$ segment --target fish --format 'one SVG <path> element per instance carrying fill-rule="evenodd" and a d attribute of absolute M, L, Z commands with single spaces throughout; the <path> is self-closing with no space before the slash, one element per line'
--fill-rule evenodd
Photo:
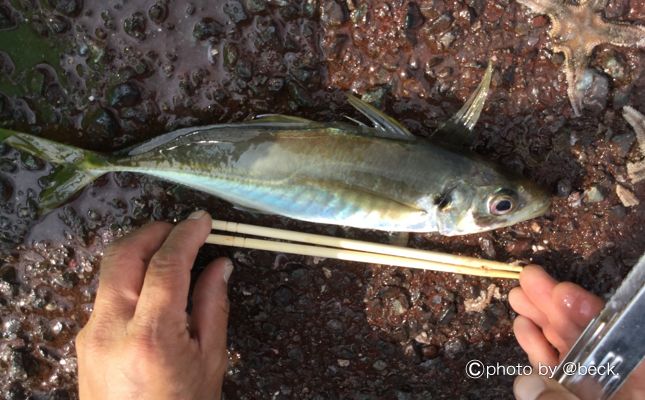
<path fill-rule="evenodd" d="M 57 165 L 49 179 L 51 184 L 40 193 L 40 208 L 52 211 L 102 174 L 116 172 L 129 172 L 145 174 L 186 186 L 219 197 L 241 208 L 309 222 L 395 232 L 435 232 L 449 236 L 476 233 L 504 227 L 539 216 L 549 208 L 549 195 L 537 185 L 473 153 L 469 148 L 472 143 L 472 130 L 479 117 L 489 89 L 492 70 L 490 64 L 479 86 L 459 111 L 428 138 L 416 136 L 400 123 L 371 105 L 349 94 L 348 102 L 371 121 L 371 126 L 358 121 L 318 122 L 298 117 L 268 114 L 249 121 L 178 129 L 111 154 L 89 151 L 28 134 L 0 129 L 0 141 Z"/>

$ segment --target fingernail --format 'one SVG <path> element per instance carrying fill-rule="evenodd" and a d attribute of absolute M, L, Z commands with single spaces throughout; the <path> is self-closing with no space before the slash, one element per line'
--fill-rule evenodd
<path fill-rule="evenodd" d="M 198 210 L 190 214 L 187 219 L 192 220 L 198 220 L 202 218 L 207 214 L 206 211 L 202 210 Z"/>
<path fill-rule="evenodd" d="M 546 388 L 546 383 L 538 374 L 527 375 L 518 377 L 515 382 L 514 389 L 514 393 L 517 400 L 535 400 Z"/>
<path fill-rule="evenodd" d="M 224 264 L 225 262 L 223 274 L 223 278 L 226 283 L 228 283 L 230 277 L 233 271 L 234 267 L 233 262 L 229 259 L 225 259 Z"/>

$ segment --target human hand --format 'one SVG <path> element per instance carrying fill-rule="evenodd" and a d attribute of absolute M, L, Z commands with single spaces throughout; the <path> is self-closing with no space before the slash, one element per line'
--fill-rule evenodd
<path fill-rule="evenodd" d="M 540 267 L 535 265 L 528 265 L 520 274 L 520 287 L 513 288 L 509 294 L 509 301 L 513 309 L 519 314 L 514 322 L 513 329 L 519 344 L 527 354 L 531 364 L 535 367 L 540 364 L 552 367 L 557 366 L 559 362 L 567 353 L 587 325 L 601 310 L 604 304 L 601 299 L 575 284 L 568 282 L 557 282 Z M 578 399 L 554 381 L 546 380 L 536 374 L 517 378 L 514 387 L 515 397 L 521 400 Z M 645 398 L 645 364 L 641 364 L 632 374 L 613 399 L 626 399 Z"/>
<path fill-rule="evenodd" d="M 201 210 L 175 226 L 160 222 L 151 223 L 119 240 L 107 250 L 101 265 L 98 289 L 94 309 L 88 322 L 75 339 L 78 361 L 79 395 L 80 399 L 220 399 L 223 377 L 227 364 L 226 337 L 228 314 L 227 282 L 233 267 L 229 259 L 220 258 L 208 265 L 199 278 L 192 297 L 193 308 L 190 316 L 186 312 L 191 270 L 198 251 L 210 232 L 211 217 Z"/>

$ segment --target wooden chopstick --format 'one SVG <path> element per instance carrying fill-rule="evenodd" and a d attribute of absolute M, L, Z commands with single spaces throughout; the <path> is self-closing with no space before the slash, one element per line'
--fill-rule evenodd
<path fill-rule="evenodd" d="M 388 245 L 290 231 L 218 220 L 213 220 L 213 229 L 237 233 L 301 242 L 317 244 L 318 246 L 280 242 L 259 239 L 213 234 L 209 235 L 206 242 L 213 244 L 279 252 L 368 263 L 385 264 L 410 268 L 501 278 L 518 279 L 521 267 L 498 262 L 474 258 Z"/>
<path fill-rule="evenodd" d="M 497 270 L 520 272 L 523 267 L 494 261 L 480 259 L 473 257 L 461 256 L 437 252 L 356 240 L 340 238 L 329 236 L 305 233 L 225 221 L 213 220 L 211 229 L 222 231 L 291 241 L 296 242 L 313 244 L 344 249 L 391 255 L 456 265 Z"/>
<path fill-rule="evenodd" d="M 476 268 L 459 265 L 454 265 L 424 260 L 374 253 L 325 247 L 281 242 L 216 234 L 210 234 L 205 242 L 212 244 L 253 249 L 328 258 L 366 263 L 385 264 L 396 266 L 443 272 L 448 272 L 498 278 L 519 279 L 519 272 L 495 270 L 481 268 Z"/>

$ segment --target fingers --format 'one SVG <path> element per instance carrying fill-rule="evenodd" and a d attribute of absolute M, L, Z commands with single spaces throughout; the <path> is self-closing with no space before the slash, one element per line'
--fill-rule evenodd
<path fill-rule="evenodd" d="M 602 309 L 603 303 L 600 299 L 575 284 L 567 282 L 557 284 L 553 290 L 551 300 L 553 307 L 552 315 L 549 316 L 552 331 L 557 335 L 560 344 L 557 344 L 552 341 L 561 352 L 566 352 L 575 342 L 589 321 Z"/>
<path fill-rule="evenodd" d="M 196 284 L 193 294 L 193 307 L 191 317 L 191 333 L 198 341 L 202 349 L 208 349 L 208 353 L 217 358 L 225 358 L 229 304 L 227 293 L 227 283 L 233 269 L 233 263 L 228 258 L 219 258 L 209 264 L 201 274 Z"/>
<path fill-rule="evenodd" d="M 564 282 L 557 285 L 554 289 L 552 295 L 552 299 L 556 307 L 556 311 L 563 316 L 561 317 L 570 321 L 581 331 L 585 328 L 590 321 L 602 310 L 604 303 L 601 299 L 577 285 L 569 282 Z"/>
<path fill-rule="evenodd" d="M 546 315 L 535 306 L 527 296 L 523 289 L 519 287 L 515 287 L 509 292 L 508 299 L 511 306 L 517 313 L 528 318 L 541 327 L 548 325 L 548 319 Z"/>
<path fill-rule="evenodd" d="M 551 365 L 556 365 L 558 361 L 558 353 L 565 354 L 575 342 L 587 323 L 601 310 L 603 303 L 599 298 L 586 291 L 577 285 L 567 282 L 559 283 L 552 278 L 541 268 L 537 266 L 526 266 L 520 275 L 520 282 L 521 288 L 514 288 L 509 294 L 509 301 L 514 310 L 520 315 L 514 323 L 514 329 L 517 339 L 521 346 L 528 354 L 532 364 L 541 363 Z"/>
<path fill-rule="evenodd" d="M 552 323 L 541 329 L 546 340 L 551 344 L 551 346 L 556 348 L 560 355 L 563 356 L 568 352 L 573 343 L 569 342 L 569 341 L 562 337 L 561 332 L 560 333 Z"/>
<path fill-rule="evenodd" d="M 553 302 L 552 295 L 558 283 L 540 267 L 536 265 L 529 265 L 522 270 L 520 277 L 521 293 L 513 293 L 514 308 L 517 307 L 518 313 L 530 319 L 536 326 L 537 332 L 541 328 L 542 341 L 549 343 L 549 353 L 553 352 L 553 346 L 560 352 L 567 352 L 571 343 L 563 337 L 563 333 L 577 337 L 578 333 L 577 328 L 572 330 L 556 311 L 556 307 Z M 543 346 L 536 345 L 533 349 L 539 349 L 541 355 L 535 355 L 545 360 L 546 354 Z M 534 355 L 525 348 L 529 356 Z"/>
<path fill-rule="evenodd" d="M 137 306 L 135 312 L 135 319 L 138 323 L 155 327 L 161 320 L 169 327 L 174 325 L 185 331 L 186 316 L 185 312 L 190 282 L 190 272 L 200 247 L 204 244 L 205 240 L 211 229 L 211 218 L 205 211 L 199 211 L 192 214 L 184 221 L 175 226 L 169 234 L 163 244 L 150 260 Z"/>
<path fill-rule="evenodd" d="M 536 265 L 529 265 L 524 268 L 520 274 L 520 284 L 528 299 L 543 313 L 548 316 L 552 313 L 551 294 L 557 282 L 540 267 Z"/>
<path fill-rule="evenodd" d="M 552 380 L 546 381 L 541 377 L 535 373 L 530 375 L 523 375 L 516 378 L 514 382 L 513 389 L 514 394 L 517 400 L 579 400 L 578 398 L 556 382 Z"/>
<path fill-rule="evenodd" d="M 513 323 L 513 330 L 518 342 L 524 351 L 528 354 L 531 364 L 535 366 L 541 363 L 547 365 L 558 365 L 558 355 L 556 351 L 547 340 L 540 329 L 532 321 L 527 318 L 522 316 L 518 316 Z"/>
<path fill-rule="evenodd" d="M 550 344 L 561 352 L 566 350 L 565 348 L 566 344 L 559 335 L 558 331 L 555 331 L 549 321 L 549 318 L 532 303 L 528 298 L 522 288 L 517 287 L 512 289 L 509 295 L 509 302 L 515 311 L 521 316 L 531 321 L 539 331 L 541 329 L 543 335 Z M 532 357 L 532 352 L 528 354 Z"/>
<path fill-rule="evenodd" d="M 153 222 L 127 235 L 113 243 L 106 251 L 101 264 L 98 289 L 95 304 L 96 315 L 104 315 L 110 318 L 128 319 L 132 317 L 141 289 L 149 260 L 161 245 L 172 228 L 171 224 L 160 222 Z"/>

